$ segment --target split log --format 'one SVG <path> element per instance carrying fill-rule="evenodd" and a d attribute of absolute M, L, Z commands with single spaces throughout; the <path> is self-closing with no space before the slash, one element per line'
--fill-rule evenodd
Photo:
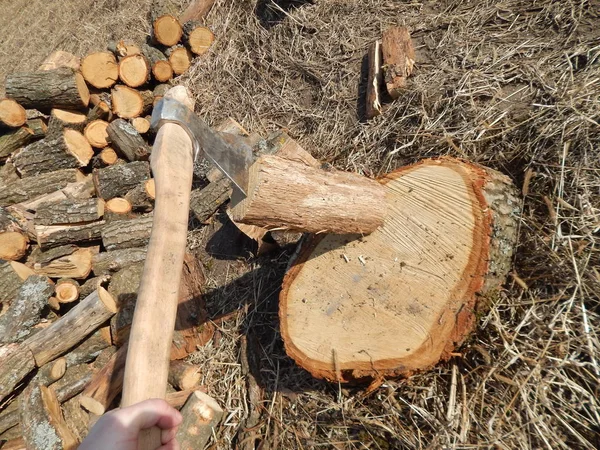
<path fill-rule="evenodd" d="M 183 31 L 184 29 L 184 40 L 193 54 L 200 55 L 206 53 L 214 41 L 215 37 L 212 31 L 209 28 L 202 26 L 199 22 L 191 21 L 184 24 Z"/>
<path fill-rule="evenodd" d="M 93 254 L 97 252 L 95 248 L 79 248 L 71 254 L 65 255 L 57 258 L 47 263 L 38 263 L 34 264 L 33 268 L 36 274 L 43 275 L 54 278 L 66 277 L 71 278 L 84 279 L 90 274 L 92 262 Z M 57 296 L 59 303 L 66 303 L 66 301 Z M 78 297 L 77 297 L 69 301 L 75 301 Z M 64 286 L 62 289 L 66 289 Z"/>
<path fill-rule="evenodd" d="M 8 157 L 14 152 L 30 143 L 34 138 L 34 131 L 28 127 L 22 127 L 18 129 L 2 135 L 0 138 L 0 159 Z"/>
<path fill-rule="evenodd" d="M 74 71 L 70 68 L 59 68 L 54 70 L 34 72 L 10 74 L 6 76 L 5 90 L 6 96 L 13 99 L 26 109 L 36 109 L 42 111 L 49 111 L 53 108 L 72 109 L 81 109 L 87 107 L 89 103 L 90 94 L 84 79 L 80 73 Z"/>
<path fill-rule="evenodd" d="M 387 212 L 385 202 L 385 190 L 379 183 L 357 174 L 331 170 L 323 170 L 275 156 L 266 155 L 259 158 L 251 167 L 249 177 L 248 196 L 233 206 L 232 213 L 235 221 L 268 228 L 278 228 L 317 233 L 323 232 L 336 233 L 356 233 L 367 234 L 374 231 L 382 224 Z"/>
<path fill-rule="evenodd" d="M 48 131 L 48 127 L 46 123 L 43 118 L 34 118 L 32 119 L 28 119 L 26 123 L 27 128 L 29 128 L 33 133 L 33 139 L 44 138 Z"/>
<path fill-rule="evenodd" d="M 25 254 L 27 252 L 29 240 L 25 235 L 19 232 L 14 231 L 10 232 L 0 232 L 0 260 L 16 261 L 22 258 Z"/>
<path fill-rule="evenodd" d="M 177 18 L 169 14 L 165 14 L 155 19 L 153 22 L 152 34 L 154 41 L 168 47 L 172 46 L 178 43 L 182 37 L 183 31 L 182 27 Z"/>
<path fill-rule="evenodd" d="M 385 204 L 389 213 L 383 226 L 370 235 L 357 240 L 349 236 L 317 236 L 305 241 L 296 260 L 286 276 L 280 296 L 281 329 L 287 353 L 300 365 L 317 377 L 344 382 L 368 377 L 404 375 L 430 367 L 440 360 L 447 359 L 468 334 L 475 322 L 474 309 L 477 299 L 492 295 L 500 286 L 508 272 L 516 236 L 516 224 L 520 203 L 508 178 L 491 170 L 449 158 L 425 161 L 385 175 L 380 182 L 386 190 Z M 355 330 L 361 330 L 359 339 Z"/>
<path fill-rule="evenodd" d="M 68 428 L 62 416 L 59 402 L 54 391 L 44 386 L 32 383 L 25 390 L 20 399 L 20 421 L 24 439 L 28 450 L 75 450 L 78 444 L 77 440 Z"/>
<path fill-rule="evenodd" d="M 28 260 L 29 263 L 33 263 L 34 268 L 36 264 L 41 266 L 42 265 L 47 264 L 54 260 L 64 256 L 73 254 L 74 252 L 78 250 L 78 246 L 71 244 L 67 244 L 67 245 L 50 249 L 46 251 L 43 251 L 38 247 L 33 250 Z"/>
<path fill-rule="evenodd" d="M 102 252 L 94 255 L 92 262 L 92 270 L 96 276 L 117 272 L 126 267 L 136 263 L 144 261 L 146 257 L 146 248 L 123 248 L 125 249 Z"/>
<path fill-rule="evenodd" d="M 118 79 L 119 75 L 119 70 L 117 62 L 114 55 L 109 52 L 96 52 L 86 56 L 81 63 L 81 73 L 86 81 L 95 88 L 101 89 L 105 89 L 114 85 Z"/>
<path fill-rule="evenodd" d="M 57 69 L 66 67 L 78 71 L 80 67 L 80 58 L 68 52 L 59 50 L 52 53 L 44 60 L 38 70 L 44 71 Z"/>
<path fill-rule="evenodd" d="M 70 303 L 75 301 L 79 299 L 79 290 L 80 286 L 78 282 L 71 278 L 61 278 L 56 282 L 55 289 L 55 296 L 59 303 Z"/>
<path fill-rule="evenodd" d="M 142 52 L 145 57 L 149 61 L 152 73 L 157 82 L 163 83 L 169 81 L 173 76 L 173 70 L 165 55 L 158 49 L 143 43 L 142 48 Z"/>
<path fill-rule="evenodd" d="M 54 108 L 51 111 L 48 123 L 48 134 L 59 134 L 66 128 L 73 129 L 80 132 L 83 132 L 88 117 L 84 113 L 70 111 L 62 109 Z"/>
<path fill-rule="evenodd" d="M 77 364 L 79 365 L 68 366 L 65 373 L 61 379 L 49 386 L 49 388 L 55 392 L 60 403 L 63 403 L 71 399 L 80 394 L 91 380 L 95 372 L 91 366 L 87 364 Z"/>
<path fill-rule="evenodd" d="M 166 55 L 168 56 L 168 60 L 172 68 L 175 75 L 180 75 L 186 72 L 189 68 L 191 64 L 193 57 L 192 53 L 184 46 L 179 45 L 166 50 Z"/>
<path fill-rule="evenodd" d="M 50 172 L 57 169 L 61 169 L 86 167 L 94 154 L 90 145 L 84 136 L 80 132 L 70 129 L 65 129 L 61 133 L 49 135 L 44 139 L 30 144 L 24 148 L 13 157 L 13 162 L 22 177 L 29 177 Z"/>
<path fill-rule="evenodd" d="M 150 215 L 133 219 L 117 221 L 106 225 L 102 231 L 102 241 L 104 246 L 107 251 L 136 247 L 146 247 L 149 241 L 152 225 L 152 216 Z"/>
<path fill-rule="evenodd" d="M 150 175 L 150 167 L 147 161 L 134 161 L 129 163 L 116 165 L 94 170 L 93 178 L 97 193 L 102 199 L 109 200 L 116 197 L 121 197 L 134 188 L 140 183 L 148 179 Z"/>
<path fill-rule="evenodd" d="M 0 260 L 0 305 L 12 301 L 23 284 L 23 283 L 29 276 L 34 274 L 34 272 L 23 264 L 16 262 L 8 262 Z"/>
<path fill-rule="evenodd" d="M 62 355 L 79 343 L 114 315 L 117 311 L 115 301 L 106 290 L 101 287 L 74 307 L 67 313 L 48 327 L 38 332 L 24 343 L 33 353 L 37 365 L 40 366 Z"/>
<path fill-rule="evenodd" d="M 88 141 L 93 147 L 98 148 L 104 148 L 108 146 L 108 135 L 107 130 L 109 123 L 103 120 L 94 120 L 89 122 L 84 131 L 84 135 Z"/>
<path fill-rule="evenodd" d="M 102 230 L 105 224 L 104 220 L 81 225 L 53 225 L 49 226 L 41 225 L 36 226 L 37 240 L 38 244 L 43 251 L 54 247 L 65 245 L 71 243 L 83 243 L 96 241 L 100 239 Z"/>
<path fill-rule="evenodd" d="M 56 172 L 57 177 L 61 174 L 68 178 L 66 186 L 58 186 L 55 191 L 48 194 L 44 194 L 40 196 L 34 196 L 32 200 L 21 202 L 17 206 L 25 210 L 35 212 L 40 205 L 47 203 L 57 202 L 68 198 L 81 199 L 90 198 L 95 192 L 93 181 L 91 176 L 83 175 L 80 171 L 69 169 Z M 72 178 L 74 182 L 70 182 Z"/>
<path fill-rule="evenodd" d="M 299 145 L 299 143 L 293 139 L 286 133 L 281 130 L 270 135 L 266 143 L 268 150 L 262 151 L 261 154 L 273 154 L 281 158 L 292 161 L 298 162 L 310 167 L 317 168 L 321 167 L 321 163 Z"/>
<path fill-rule="evenodd" d="M 39 323 L 41 319 L 41 314 L 49 299 L 52 295 L 54 291 L 54 287 L 51 281 L 47 278 L 42 276 L 32 275 L 25 280 L 18 291 L 16 296 L 5 312 L 0 318 L 0 344 L 19 342 L 31 335 L 33 327 Z"/>
<path fill-rule="evenodd" d="M 117 154 L 115 150 L 111 147 L 105 147 L 99 154 L 95 156 L 92 164 L 94 168 L 101 168 L 112 165 L 116 164 L 119 159 Z"/>
<path fill-rule="evenodd" d="M 124 84 L 132 88 L 139 87 L 148 82 L 150 74 L 150 65 L 147 59 L 143 56 L 139 54 L 125 56 L 119 63 L 119 77 Z"/>
<path fill-rule="evenodd" d="M 201 222 L 204 222 L 209 219 L 222 204 L 229 200 L 232 190 L 231 184 L 228 178 L 223 177 L 215 182 L 210 183 L 202 189 L 196 189 L 191 192 L 190 203 L 190 208 L 197 220 Z"/>
<path fill-rule="evenodd" d="M 39 206 L 36 211 L 34 220 L 36 225 L 57 225 L 83 223 L 96 221 L 102 218 L 104 211 L 104 202 L 102 199 L 93 198 L 89 199 L 69 199 L 57 202 L 49 203 L 45 203 Z"/>
<path fill-rule="evenodd" d="M 32 380 L 31 383 L 39 384 L 44 386 L 48 386 L 62 378 L 66 372 L 67 367 L 65 358 L 61 357 L 53 361 L 48 362 L 43 366 L 39 368 L 35 376 Z"/>
<path fill-rule="evenodd" d="M 67 367 L 70 367 L 82 364 L 93 362 L 103 350 L 109 347 L 111 343 L 107 341 L 101 329 L 92 334 L 80 344 L 68 353 L 65 356 Z"/>
<path fill-rule="evenodd" d="M 396 99 L 406 87 L 407 77 L 412 73 L 416 57 L 409 32 L 406 27 L 391 27 L 384 32 L 382 36 L 383 70 L 385 84 L 388 92 L 392 98 Z"/>
<path fill-rule="evenodd" d="M 148 179 L 140 184 L 136 187 L 128 192 L 125 197 L 131 204 L 134 211 L 141 212 L 148 212 L 153 211 L 155 195 L 155 188 L 154 179 Z"/>
<path fill-rule="evenodd" d="M 16 344 L 8 344 L 10 345 L 0 347 L 0 402 L 9 396 L 24 378 L 35 369 L 36 365 L 35 360 L 32 353 L 26 345 Z"/>
<path fill-rule="evenodd" d="M 13 218 L 15 226 L 15 231 L 17 231 L 24 234 L 28 239 L 32 240 L 36 239 L 34 224 L 34 213 L 31 212 L 23 208 L 19 205 L 12 205 L 7 208 L 10 212 L 12 218 Z"/>
<path fill-rule="evenodd" d="M 209 439 L 212 437 L 224 414 L 223 410 L 213 398 L 200 391 L 195 391 L 189 398 L 181 410 L 183 421 L 177 431 L 176 438 L 179 443 L 181 450 L 192 450 L 204 448 Z"/>
<path fill-rule="evenodd" d="M 99 416 L 105 413 L 114 400 L 121 392 L 123 385 L 123 381 L 127 352 L 127 345 L 124 345 L 111 357 L 107 364 L 102 367 L 92 378 L 79 397 L 80 405 L 86 410 Z"/>
<path fill-rule="evenodd" d="M 115 300 L 117 304 L 118 311 L 110 321 L 111 335 L 114 343 L 118 346 L 124 345 L 127 341 L 133 318 L 137 296 L 140 286 L 144 264 L 143 262 L 138 262 L 124 268 L 112 276 L 108 289 L 108 291 Z"/>
<path fill-rule="evenodd" d="M 170 384 L 180 390 L 186 390 L 196 385 L 200 381 L 201 375 L 198 367 L 192 364 L 180 360 L 178 361 L 172 361 L 169 368 L 168 380 Z"/>
<path fill-rule="evenodd" d="M 382 64 L 381 41 L 377 40 L 369 46 L 367 58 L 368 62 L 368 79 L 366 89 L 366 101 L 365 118 L 370 119 L 383 113 L 380 99 L 380 93 L 382 81 L 382 77 L 381 68 Z"/>
<path fill-rule="evenodd" d="M 151 125 L 149 118 L 139 117 L 135 117 L 137 118 L 131 119 L 131 124 L 135 129 L 138 133 L 143 134 L 147 133 L 150 129 Z"/>
<path fill-rule="evenodd" d="M 88 414 L 80 405 L 79 398 L 75 397 L 62 404 L 61 409 L 66 425 L 76 438 L 78 443 L 80 443 L 84 440 L 88 433 L 88 427 L 90 419 Z"/>
<path fill-rule="evenodd" d="M 0 99 L 0 127 L 17 128 L 23 126 L 26 122 L 26 114 L 25 109 L 14 100 L 10 99 Z"/>
<path fill-rule="evenodd" d="M 134 126 L 125 120 L 121 119 L 116 119 L 108 126 L 107 131 L 110 142 L 114 145 L 115 149 L 129 161 L 143 160 L 147 160 L 150 154 L 151 150 Z"/>
<path fill-rule="evenodd" d="M 185 23 L 189 21 L 200 21 L 204 19 L 212 7 L 216 0 L 193 0 L 179 17 L 180 23 Z"/>
<path fill-rule="evenodd" d="M 5 405 L 0 413 L 0 440 L 4 439 L 4 433 L 8 430 L 18 425 L 19 419 L 18 397 L 11 401 L 7 406 Z"/>
<path fill-rule="evenodd" d="M 180 409 L 187 401 L 194 392 L 199 390 L 205 392 L 207 387 L 201 386 L 196 386 L 187 390 L 177 391 L 167 393 L 165 397 L 165 401 L 172 407 L 176 409 Z"/>
<path fill-rule="evenodd" d="M 112 89 L 111 94 L 112 109 L 114 114 L 121 118 L 130 119 L 141 115 L 152 105 L 153 97 L 150 99 L 145 91 L 138 91 L 127 86 L 121 85 L 117 85 Z"/>

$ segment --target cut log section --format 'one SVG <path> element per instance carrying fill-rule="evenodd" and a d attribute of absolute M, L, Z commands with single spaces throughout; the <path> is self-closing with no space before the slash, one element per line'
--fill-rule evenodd
<path fill-rule="evenodd" d="M 129 335 L 138 293 L 144 265 L 142 261 L 126 267 L 121 270 L 112 276 L 108 290 L 118 304 L 118 312 L 111 320 L 110 324 L 112 340 L 118 346 L 126 344 Z"/>
<path fill-rule="evenodd" d="M 32 270 L 23 264 L 13 261 L 9 262 L 5 261 L 0 261 L 0 306 L 4 303 L 8 303 L 13 300 L 23 283 L 29 276 L 35 274 Z"/>
<path fill-rule="evenodd" d="M 59 134 L 64 128 L 70 128 L 81 132 L 83 131 L 88 117 L 82 113 L 55 108 L 52 109 L 48 123 L 48 129 L 50 134 Z"/>
<path fill-rule="evenodd" d="M 121 118 L 130 119 L 141 115 L 144 113 L 146 106 L 145 100 L 140 92 L 127 86 L 121 85 L 117 85 L 112 89 L 111 96 L 111 101 L 114 114 Z"/>
<path fill-rule="evenodd" d="M 181 411 L 183 417 L 183 421 L 179 426 L 176 436 L 176 438 L 180 446 L 181 450 L 192 450 L 204 448 L 209 439 L 212 437 L 224 414 L 223 410 L 217 402 L 211 397 L 200 391 L 195 391 L 188 399 Z"/>
<path fill-rule="evenodd" d="M 171 48 L 167 50 L 168 59 L 173 71 L 174 75 L 180 75 L 186 72 L 189 68 L 191 64 L 193 57 L 192 53 L 184 46 L 177 46 Z"/>
<path fill-rule="evenodd" d="M 165 55 L 160 50 L 143 43 L 142 48 L 142 52 L 145 57 L 149 61 L 152 73 L 157 82 L 163 83 L 169 81 L 173 76 L 173 70 Z"/>
<path fill-rule="evenodd" d="M 62 378 L 56 382 L 49 386 L 55 392 L 58 400 L 62 403 L 67 401 L 81 393 L 85 387 L 90 381 L 94 375 L 94 371 L 90 364 L 77 364 L 79 365 L 68 366 L 66 371 Z"/>
<path fill-rule="evenodd" d="M 47 133 L 48 127 L 43 118 L 34 118 L 32 119 L 28 119 L 26 123 L 27 128 L 28 128 L 33 132 L 33 136 L 35 139 L 40 138 L 44 138 Z"/>
<path fill-rule="evenodd" d="M 26 345 L 14 344 L 10 344 L 5 346 L 0 346 L 0 402 L 12 393 L 18 384 L 30 373 L 35 369 L 36 365 L 32 352 L 28 349 Z"/>
<path fill-rule="evenodd" d="M 44 60 L 38 70 L 45 71 L 52 70 L 60 68 L 70 68 L 76 71 L 78 71 L 80 67 L 80 58 L 68 52 L 59 50 L 52 53 Z"/>
<path fill-rule="evenodd" d="M 276 156 L 266 155 L 259 158 L 250 168 L 248 191 L 248 196 L 233 206 L 231 210 L 235 221 L 268 228 L 288 229 L 316 233 L 324 232 L 335 233 L 371 233 L 382 224 L 387 213 L 385 202 L 385 189 L 377 182 L 357 174 L 331 170 L 323 170 Z"/>
<path fill-rule="evenodd" d="M 7 185 L 3 185 L 0 181 L 0 206 L 7 206 L 13 204 L 27 201 L 64 188 L 70 183 L 81 181 L 83 177 L 82 173 L 75 169 L 65 169 L 33 177 L 25 178 L 17 181 L 13 181 Z"/>
<path fill-rule="evenodd" d="M 61 357 L 53 361 L 51 361 L 39 368 L 32 382 L 40 384 L 44 386 L 48 386 L 62 378 L 66 372 L 67 367 L 65 358 Z"/>
<path fill-rule="evenodd" d="M 170 365 L 168 380 L 170 384 L 180 390 L 184 390 L 189 389 L 198 384 L 200 380 L 201 375 L 198 367 L 192 364 L 182 361 L 172 361 Z"/>
<path fill-rule="evenodd" d="M 20 148 L 25 146 L 31 142 L 34 138 L 34 134 L 33 130 L 27 127 L 22 127 L 18 129 L 2 135 L 0 138 L 0 160 L 7 157 Z"/>
<path fill-rule="evenodd" d="M 141 212 L 148 212 L 153 211 L 155 194 L 155 188 L 154 179 L 150 179 L 145 181 L 127 193 L 125 197 L 130 203 L 134 211 Z"/>
<path fill-rule="evenodd" d="M 150 130 L 151 124 L 150 120 L 147 118 L 141 117 L 137 117 L 131 120 L 131 124 L 135 129 L 138 133 L 143 134 L 147 133 Z"/>
<path fill-rule="evenodd" d="M 399 97 L 402 91 L 406 86 L 407 77 L 412 73 L 416 57 L 408 29 L 404 27 L 391 27 L 384 32 L 382 36 L 383 69 L 384 79 L 387 90 L 391 97 L 395 99 Z"/>
<path fill-rule="evenodd" d="M 200 189 L 196 189 L 191 192 L 190 203 L 190 208 L 197 220 L 201 222 L 204 222 L 210 218 L 219 207 L 229 199 L 232 192 L 231 184 L 228 178 L 224 177 L 214 182 L 210 183 L 206 186 Z"/>
<path fill-rule="evenodd" d="M 16 261 L 22 258 L 25 254 L 27 250 L 29 241 L 26 236 L 19 232 L 0 232 L 0 260 Z"/>
<path fill-rule="evenodd" d="M 88 106 L 90 97 L 89 91 L 82 75 L 69 68 L 60 68 L 54 70 L 12 74 L 7 75 L 5 87 L 6 96 L 13 99 L 26 109 L 36 109 L 42 111 L 49 111 L 53 108 L 72 109 L 81 109 Z"/>
<path fill-rule="evenodd" d="M 125 248 L 125 249 L 102 252 L 94 255 L 92 263 L 92 270 L 96 276 L 100 276 L 106 274 L 118 272 L 122 269 L 131 265 L 145 260 L 146 256 L 146 248 Z"/>
<path fill-rule="evenodd" d="M 174 16 L 167 14 L 159 17 L 153 22 L 153 38 L 156 42 L 168 47 L 172 46 L 178 43 L 182 37 L 183 31 L 182 27 L 178 20 Z"/>
<path fill-rule="evenodd" d="M 26 113 L 24 108 L 15 101 L 11 99 L 0 99 L 0 125 L 5 127 L 14 128 L 20 127 L 25 124 L 26 120 Z"/>
<path fill-rule="evenodd" d="M 124 198 L 116 197 L 106 202 L 106 212 L 115 215 L 126 215 L 132 211 L 132 206 L 130 202 Z"/>
<path fill-rule="evenodd" d="M 55 296 L 59 303 L 70 303 L 75 301 L 79 299 L 79 290 L 80 286 L 78 282 L 71 278 L 61 278 L 56 282 L 55 289 Z"/>
<path fill-rule="evenodd" d="M 474 325 L 474 309 L 477 299 L 493 293 L 500 286 L 508 272 L 516 236 L 516 223 L 520 203 L 508 178 L 488 169 L 449 158 L 425 161 L 388 174 L 380 181 L 386 190 L 386 206 L 389 213 L 383 226 L 370 235 L 359 239 L 352 236 L 317 236 L 305 241 L 297 259 L 285 277 L 280 298 L 281 329 L 287 354 L 316 377 L 343 382 L 379 376 L 408 375 L 412 372 L 427 369 L 441 360 L 449 358 L 454 348 L 462 342 Z"/>
<path fill-rule="evenodd" d="M 109 200 L 116 197 L 121 197 L 142 182 L 149 179 L 150 169 L 148 162 L 142 161 L 134 161 L 126 164 L 115 165 L 95 170 L 93 177 L 96 190 L 99 196 L 105 200 Z"/>
<path fill-rule="evenodd" d="M 111 147 L 105 147 L 97 156 L 97 162 L 95 159 L 95 162 L 99 168 L 106 167 L 115 164 L 118 160 L 118 156 L 115 150 Z"/>
<path fill-rule="evenodd" d="M 107 130 L 109 123 L 103 120 L 95 120 L 90 122 L 89 122 L 84 131 L 84 135 L 88 141 L 93 147 L 100 148 L 104 148 L 108 146 L 108 135 Z"/>
<path fill-rule="evenodd" d="M 144 85 L 149 79 L 150 71 L 150 67 L 149 63 L 145 57 L 139 54 L 125 56 L 119 63 L 119 77 L 123 83 L 130 87 L 134 88 Z"/>
<path fill-rule="evenodd" d="M 104 246 L 107 251 L 136 247 L 146 247 L 149 241 L 152 228 L 152 215 L 137 218 L 113 222 L 106 225 L 102 231 L 102 241 Z"/>
<path fill-rule="evenodd" d="M 51 248 L 74 243 L 80 243 L 96 241 L 100 239 L 101 233 L 105 224 L 104 220 L 87 224 L 79 225 L 53 225 L 49 226 L 43 225 L 39 225 L 35 226 L 38 244 L 43 251 Z"/>
<path fill-rule="evenodd" d="M 56 135 L 49 135 L 45 139 L 30 144 L 14 156 L 13 162 L 22 177 L 28 177 L 50 172 L 54 170 L 61 169 L 83 167 L 87 166 L 94 154 L 92 148 L 87 140 L 80 132 L 70 129 L 66 129 Z"/>
<path fill-rule="evenodd" d="M 92 86 L 99 89 L 109 88 L 115 84 L 119 77 L 119 68 L 114 54 L 107 52 L 96 52 L 86 56 L 81 63 L 81 72 L 85 80 Z"/>
<path fill-rule="evenodd" d="M 84 440 L 88 433 L 89 424 L 90 418 L 88 413 L 82 409 L 79 402 L 79 398 L 72 398 L 61 405 L 61 409 L 65 422 L 80 444 Z"/>
<path fill-rule="evenodd" d="M 111 357 L 107 364 L 98 371 L 93 377 L 79 397 L 81 406 L 88 411 L 99 416 L 104 414 L 113 401 L 121 392 L 123 385 L 123 381 L 127 352 L 127 345 L 124 345 Z"/>
<path fill-rule="evenodd" d="M 19 203 L 17 206 L 27 211 L 35 212 L 39 207 L 45 203 L 52 203 L 61 201 L 69 198 L 76 199 L 89 199 L 95 192 L 92 177 L 85 175 L 78 171 L 70 169 L 56 172 L 56 177 L 63 172 L 65 176 L 71 177 L 73 172 L 75 181 L 67 183 L 66 185 L 53 192 L 36 197 L 32 200 Z M 54 172 L 49 175 L 55 174 Z"/>
<path fill-rule="evenodd" d="M 367 57 L 368 65 L 368 79 L 366 89 L 366 102 L 365 115 L 366 119 L 370 119 L 383 113 L 380 99 L 380 93 L 382 82 L 382 75 L 381 70 L 382 62 L 381 41 L 377 40 L 369 46 Z"/>
<path fill-rule="evenodd" d="M 71 198 L 62 201 L 42 204 L 37 208 L 35 215 L 35 225 L 51 225 L 74 224 L 92 222 L 101 219 L 104 213 L 104 201 L 98 198 L 82 199 Z"/>
<path fill-rule="evenodd" d="M 99 94 L 91 94 L 90 99 L 90 103 L 94 106 L 88 113 L 88 121 L 98 120 L 99 119 L 106 120 L 110 122 L 112 119 L 112 103 L 110 95 L 107 93 L 103 93 Z"/>
<path fill-rule="evenodd" d="M 77 440 L 68 428 L 62 416 L 59 402 L 54 391 L 42 385 L 31 383 L 24 391 L 20 400 L 20 422 L 27 449 L 32 450 L 75 450 L 78 444 Z"/>
<path fill-rule="evenodd" d="M 185 41 L 192 53 L 199 55 L 206 53 L 214 41 L 215 37 L 212 31 L 208 28 L 203 26 L 197 22 L 191 21 L 184 24 L 184 37 Z"/>
<path fill-rule="evenodd" d="M 129 161 L 143 160 L 147 160 L 151 151 L 150 148 L 133 125 L 125 120 L 121 119 L 116 119 L 107 128 L 108 137 L 111 143 L 122 156 Z"/>

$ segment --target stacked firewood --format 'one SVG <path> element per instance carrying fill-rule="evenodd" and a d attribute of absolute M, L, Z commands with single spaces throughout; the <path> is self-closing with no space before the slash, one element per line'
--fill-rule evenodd
<path fill-rule="evenodd" d="M 205 54 L 215 38 L 210 30 L 193 19 L 182 24 L 173 14 L 154 14 L 150 43 L 138 44 L 125 41 L 110 43 L 107 50 L 86 55 L 82 60 L 61 50 L 50 55 L 36 72 L 8 74 L 5 85 L 6 98 L 0 100 L 0 442 L 11 441 L 12 448 L 47 449 L 75 449 L 99 415 L 119 404 L 129 330 L 151 228 L 154 203 L 154 185 L 148 161 L 153 140 L 149 116 L 155 103 L 166 93 L 170 79 L 187 71 L 194 56 Z M 189 256 L 185 261 L 175 335 L 172 343 L 169 403 L 179 408 L 185 404 L 192 416 L 210 400 L 202 397 L 199 370 L 182 359 L 212 338 L 213 329 L 206 321 L 206 312 L 201 296 L 202 272 L 197 262 Z M 220 419 L 220 409 L 214 405 L 214 418 Z"/>

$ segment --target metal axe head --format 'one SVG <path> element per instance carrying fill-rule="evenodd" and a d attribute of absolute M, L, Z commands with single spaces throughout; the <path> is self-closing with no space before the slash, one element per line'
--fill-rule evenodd
<path fill-rule="evenodd" d="M 194 147 L 194 159 L 202 150 L 206 157 L 218 167 L 232 182 L 239 191 L 245 196 L 247 195 L 249 168 L 253 161 L 252 150 L 243 137 L 225 133 L 219 133 L 213 130 L 189 108 L 173 98 L 163 97 L 155 106 L 152 114 L 151 125 L 156 131 L 165 123 L 174 123 L 182 127 L 189 135 Z"/>

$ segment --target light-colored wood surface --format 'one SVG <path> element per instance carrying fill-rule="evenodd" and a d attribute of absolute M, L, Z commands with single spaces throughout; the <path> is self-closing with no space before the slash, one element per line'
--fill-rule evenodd
<path fill-rule="evenodd" d="M 12 261 L 18 260 L 24 256 L 28 247 L 28 237 L 21 233 L 14 231 L 9 231 L 0 233 L 0 259 Z"/>
<path fill-rule="evenodd" d="M 192 450 L 203 449 L 208 441 L 212 436 L 216 427 L 218 426 L 224 414 L 223 410 L 217 402 L 217 401 L 205 393 L 200 391 L 195 391 L 188 399 L 181 410 L 183 421 L 179 427 L 177 433 L 176 438 L 180 446 L 181 450 Z"/>
<path fill-rule="evenodd" d="M 409 31 L 406 27 L 391 27 L 384 32 L 382 36 L 383 72 L 386 88 L 391 97 L 395 99 L 399 97 L 403 89 L 406 88 L 407 77 L 412 73 L 416 58 L 414 49 Z"/>
<path fill-rule="evenodd" d="M 84 135 L 91 145 L 96 148 L 104 148 L 108 146 L 108 137 L 107 128 L 109 125 L 109 123 L 103 120 L 92 120 L 94 121 L 89 122 L 84 131 Z"/>
<path fill-rule="evenodd" d="M 119 118 L 130 119 L 141 115 L 144 109 L 144 100 L 140 92 L 127 86 L 122 85 L 118 85 L 113 88 L 111 95 L 113 111 Z"/>
<path fill-rule="evenodd" d="M 186 242 L 193 166 L 192 143 L 186 131 L 178 125 L 167 123 L 159 130 L 152 152 L 151 163 L 156 189 L 156 198 L 153 227 L 130 335 L 122 401 L 123 407 L 151 398 L 165 398 L 169 364 L 169 356 L 176 315 L 179 287 Z M 140 437 L 139 449 L 151 449 L 160 447 L 160 431 L 155 429 Z M 193 109 L 193 105 L 185 88 L 180 86 L 170 90 L 167 94 Z"/>
<path fill-rule="evenodd" d="M 25 124 L 26 120 L 26 113 L 24 108 L 15 101 L 11 99 L 0 99 L 0 126 L 4 126 L 13 128 L 21 126 Z"/>
<path fill-rule="evenodd" d="M 98 52 L 87 55 L 82 61 L 80 69 L 83 76 L 88 83 L 92 86 L 99 89 L 104 89 L 113 86 L 118 79 L 119 71 L 117 62 L 113 53 L 109 52 Z"/>
<path fill-rule="evenodd" d="M 288 354 L 317 377 L 343 381 L 369 376 L 406 374 L 429 367 L 448 355 L 469 331 L 473 321 L 473 309 L 477 296 L 499 286 L 508 271 L 516 232 L 516 216 L 519 211 L 519 203 L 507 178 L 474 165 L 449 159 L 431 160 L 393 172 L 381 180 L 386 189 L 389 214 L 383 226 L 373 233 L 360 239 L 350 235 L 318 237 L 304 245 L 299 258 L 286 276 L 280 298 L 281 329 Z M 497 243 L 501 243 L 502 251 L 496 251 Z M 483 286 L 489 278 L 493 283 Z"/>
<path fill-rule="evenodd" d="M 119 63 L 119 77 L 123 83 L 133 88 L 139 87 L 147 82 L 150 72 L 150 66 L 146 58 L 138 53 L 124 57 Z"/>

